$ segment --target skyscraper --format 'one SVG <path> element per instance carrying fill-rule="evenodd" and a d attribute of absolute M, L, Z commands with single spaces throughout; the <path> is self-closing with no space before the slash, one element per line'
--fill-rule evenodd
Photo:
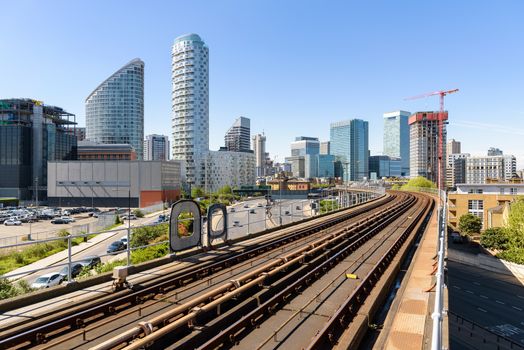
<path fill-rule="evenodd" d="M 144 62 L 137 58 L 129 62 L 100 84 L 86 99 L 86 139 L 96 142 L 110 144 L 131 144 L 135 149 L 140 160 L 143 154 L 144 124 Z"/>
<path fill-rule="evenodd" d="M 330 142 L 328 141 L 323 141 L 325 142 L 320 142 L 320 154 L 325 155 L 329 155 L 330 153 Z"/>
<path fill-rule="evenodd" d="M 457 154 L 461 153 L 461 144 L 460 142 L 455 140 L 456 139 L 452 139 L 447 142 L 446 150 L 446 154 L 449 156 L 451 154 Z"/>
<path fill-rule="evenodd" d="M 153 135 L 147 135 L 144 141 L 144 160 L 169 160 L 170 149 L 168 136 L 152 134 Z"/>
<path fill-rule="evenodd" d="M 243 117 L 238 117 L 230 128 L 225 135 L 225 147 L 228 151 L 241 152 L 250 152 L 250 119 Z"/>
<path fill-rule="evenodd" d="M 265 149 L 266 145 L 266 135 L 257 134 L 252 137 L 253 143 L 253 148 L 255 156 L 255 162 L 256 176 L 258 177 L 267 175 L 265 171 L 266 166 L 266 153 Z"/>
<path fill-rule="evenodd" d="M 302 137 L 296 137 L 295 141 L 291 143 L 291 157 L 286 157 L 286 162 L 290 162 L 292 165 L 293 176 L 304 178 L 312 178 L 319 177 L 318 170 L 318 158 L 320 147 L 320 143 L 318 138 L 300 136 Z"/>
<path fill-rule="evenodd" d="M 342 178 L 344 182 L 349 181 L 359 181 L 368 176 L 369 149 L 368 144 L 368 122 L 360 119 L 353 119 L 332 123 L 330 126 L 330 153 L 335 156 L 335 176 Z"/>
<path fill-rule="evenodd" d="M 383 114 L 384 122 L 383 154 L 392 157 L 401 158 L 401 176 L 409 176 L 410 159 L 409 130 L 408 119 L 410 115 L 410 112 L 400 110 Z"/>
<path fill-rule="evenodd" d="M 439 170 L 438 147 L 439 133 L 438 120 L 440 112 L 436 111 L 429 111 L 427 112 L 417 112 L 409 117 L 410 133 L 410 177 L 413 178 L 418 176 L 422 176 L 438 184 L 439 175 L 438 174 Z M 444 148 L 441 163 L 440 183 L 444 185 L 446 164 L 447 159 L 445 146 Z M 442 141 L 444 146 L 446 143 L 446 129 L 444 123 L 443 130 Z M 444 112 L 444 120 L 447 120 L 448 116 L 447 112 Z"/>
<path fill-rule="evenodd" d="M 187 182 L 202 186 L 202 170 L 199 164 L 203 159 L 203 155 L 209 151 L 209 67 L 208 47 L 197 34 L 187 34 L 176 38 L 172 50 L 172 106 L 173 116 L 172 120 L 173 140 L 173 160 L 184 160 L 186 165 Z"/>

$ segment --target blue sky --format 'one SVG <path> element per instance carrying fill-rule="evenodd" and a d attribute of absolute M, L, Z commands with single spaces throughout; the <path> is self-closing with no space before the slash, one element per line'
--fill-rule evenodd
<path fill-rule="evenodd" d="M 145 133 L 171 134 L 171 46 L 175 37 L 188 32 L 198 33 L 210 48 L 210 146 L 215 149 L 222 145 L 224 133 L 238 115 L 251 118 L 252 133 L 266 132 L 268 150 L 281 160 L 290 153 L 289 145 L 295 136 L 316 136 L 323 140 L 329 139 L 329 122 L 358 117 L 370 121 L 370 153 L 381 154 L 383 129 L 382 113 L 398 109 L 413 111 L 438 109 L 438 97 L 409 101 L 403 98 L 440 89 L 460 88 L 460 92 L 446 98 L 446 107 L 449 111 L 448 137 L 461 140 L 464 153 L 484 154 L 491 145 L 517 156 L 520 168 L 524 167 L 524 95 L 524 1 L 294 1 L 270 0 L 234 1 L 126 1 L 122 0 L 58 1 L 3 1 L 0 16 L 0 97 L 29 97 L 62 107 L 76 115 L 80 124 L 84 125 L 84 100 L 97 85 L 131 59 L 139 57 L 145 61 Z"/>

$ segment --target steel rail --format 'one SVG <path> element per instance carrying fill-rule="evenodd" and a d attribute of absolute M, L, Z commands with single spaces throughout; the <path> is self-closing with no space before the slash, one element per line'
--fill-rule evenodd
<path fill-rule="evenodd" d="M 150 330 L 150 334 L 134 342 L 130 343 L 126 349 L 137 349 L 161 338 L 169 334 L 180 327 L 185 326 L 194 322 L 197 316 L 199 317 L 203 314 L 208 313 L 216 309 L 224 302 L 239 294 L 234 290 L 228 295 L 214 300 L 206 305 L 200 306 L 184 316 L 170 323 L 169 322 L 173 315 L 169 314 L 165 314 L 161 323 L 157 317 L 156 323 L 146 322 Z M 352 240 L 342 240 L 337 247 L 339 249 L 347 249 L 348 245 L 354 248 L 358 246 L 370 238 L 370 233 L 374 234 L 386 224 L 399 215 L 405 208 L 413 203 L 414 199 L 407 202 L 401 202 L 397 207 L 386 209 L 386 215 L 382 212 L 376 215 L 377 222 L 372 223 L 376 225 L 369 228 L 370 232 L 364 236 L 359 238 L 356 234 Z M 335 255 L 337 250 L 334 246 L 329 249 L 323 244 L 314 248 L 303 257 L 296 257 L 293 261 L 289 261 L 284 265 L 267 274 L 263 274 L 251 281 L 247 284 L 238 288 L 239 292 L 243 292 L 255 286 L 261 286 L 266 279 L 279 272 L 288 268 L 292 265 L 301 262 L 310 261 L 305 259 L 308 255 L 323 251 L 328 260 L 330 255 Z M 107 349 L 119 345 L 124 341 L 128 341 L 132 339 L 131 335 L 134 337 L 144 334 L 148 334 L 141 327 L 140 331 L 127 334 L 126 337 L 118 337 L 107 341 L 92 349 Z M 346 236 L 362 228 L 362 224 L 371 225 L 370 220 L 365 220 L 365 222 L 355 226 L 352 230 L 346 231 L 344 235 L 340 235 L 337 237 L 331 237 L 332 243 L 341 240 L 342 236 Z M 156 330 L 158 326 L 164 326 Z"/>
<path fill-rule="evenodd" d="M 334 346 L 338 338 L 344 331 L 351 320 L 357 313 L 360 307 L 370 293 L 373 287 L 378 281 L 377 276 L 381 274 L 389 265 L 398 251 L 407 239 L 413 230 L 421 225 L 423 220 L 427 218 L 431 213 L 434 203 L 432 200 L 428 200 L 424 207 L 401 236 L 396 241 L 391 250 L 385 253 L 374 267 L 365 277 L 362 282 L 350 296 L 345 301 L 328 321 L 322 330 L 319 331 L 308 346 L 307 350 L 330 348 Z"/>
<path fill-rule="evenodd" d="M 317 266 L 312 266 L 308 271 L 295 281 L 263 303 L 259 304 L 256 308 L 242 317 L 237 321 L 222 330 L 212 338 L 207 340 L 204 344 L 198 347 L 198 349 L 213 349 L 223 346 L 227 347 L 236 342 L 238 335 L 242 333 L 247 329 L 255 327 L 268 313 L 272 314 L 276 308 L 282 308 L 292 296 L 299 293 L 310 285 L 321 276 L 329 269 L 334 266 L 352 252 L 361 246 L 369 237 L 361 237 L 356 241 L 347 246 L 328 259 Z M 397 215 L 390 218 L 385 222 L 379 226 L 373 229 L 374 233 L 378 232 L 402 215 Z M 131 346 L 126 349 L 133 349 Z"/>
<path fill-rule="evenodd" d="M 24 325 L 3 331 L 0 335 L 0 347 L 11 347 L 26 343 L 38 344 L 47 340 L 47 334 L 66 327 L 73 328 L 85 326 L 84 320 L 98 316 L 114 313 L 116 309 L 125 305 L 134 305 L 142 302 L 145 296 L 158 294 L 192 282 L 234 265 L 264 252 L 289 243 L 320 230 L 334 225 L 362 214 L 367 211 L 376 209 L 396 199 L 394 196 L 390 196 L 359 207 L 324 216 L 306 224 L 299 224 L 299 229 L 287 228 L 285 235 L 244 249 L 196 266 L 191 266 L 168 275 L 154 278 L 150 281 L 143 284 L 143 288 L 137 291 L 125 290 L 96 300 L 76 308 L 71 308 L 67 310 L 58 310 L 48 317 L 44 317 Z"/>

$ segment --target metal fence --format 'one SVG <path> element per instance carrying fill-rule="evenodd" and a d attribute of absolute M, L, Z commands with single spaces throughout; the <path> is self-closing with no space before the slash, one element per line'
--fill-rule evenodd
<path fill-rule="evenodd" d="M 243 208 L 235 212 L 243 218 L 237 220 L 227 220 L 228 232 L 235 238 L 253 234 L 273 227 L 301 221 L 312 216 L 321 214 L 317 199 L 310 200 L 284 201 L 275 200 L 269 208 L 265 206 L 260 207 L 256 203 L 254 207 Z M 72 264 L 84 259 L 75 257 L 81 250 L 74 252 L 78 249 L 74 245 L 75 240 L 82 237 L 85 241 L 92 239 L 101 242 L 123 236 L 130 242 L 133 230 L 157 225 L 157 223 L 137 226 L 130 226 L 129 220 L 125 225 L 118 229 L 97 231 L 90 230 L 80 231 L 85 228 L 82 224 L 77 230 L 82 233 L 71 233 L 65 237 L 49 237 L 41 239 L 22 242 L 18 241 L 0 247 L 1 251 L 12 249 L 21 250 L 32 245 L 50 242 L 67 241 L 67 253 L 57 253 L 63 255 L 48 265 L 44 267 L 15 272 L 6 273 L 0 277 L 15 280 L 40 271 L 58 269 L 68 265 L 68 281 L 74 281 L 71 271 Z M 360 196 L 355 195 L 348 201 L 342 200 L 343 194 L 329 198 L 333 202 L 324 207 L 328 212 L 357 205 L 381 196 L 384 191 L 368 192 Z M 136 250 L 169 242 L 168 240 L 138 247 L 133 247 L 128 243 L 125 251 L 120 251 L 117 257 L 122 259 L 124 253 L 127 266 L 131 265 L 131 253 Z M 97 224 L 106 227 L 114 223 L 114 214 L 100 215 Z M 265 213 L 262 219 L 253 219 L 253 213 L 263 209 Z M 99 255 L 100 258 L 116 256 L 109 253 Z M 202 229 L 201 237 L 207 237 Z M 212 242 L 204 242 L 202 243 L 207 245 Z M 163 204 L 158 208 L 163 209 Z M 265 202 L 261 198 L 260 203 Z"/>

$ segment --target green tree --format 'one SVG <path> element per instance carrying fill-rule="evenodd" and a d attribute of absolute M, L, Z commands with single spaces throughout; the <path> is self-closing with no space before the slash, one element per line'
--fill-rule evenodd
<path fill-rule="evenodd" d="M 459 228 L 461 232 L 470 235 L 476 233 L 480 233 L 480 231 L 482 227 L 482 222 L 480 218 L 470 213 L 463 215 L 459 218 Z"/>
<path fill-rule="evenodd" d="M 503 250 L 507 248 L 509 241 L 509 236 L 507 230 L 503 228 L 490 228 L 482 232 L 480 240 L 481 245 L 488 249 L 492 249 Z"/>
<path fill-rule="evenodd" d="M 436 188 L 436 184 L 422 176 L 418 176 L 418 177 L 410 179 L 406 185 L 402 186 L 402 189 L 414 188 Z"/>
<path fill-rule="evenodd" d="M 205 195 L 205 193 L 203 189 L 198 187 L 193 187 L 191 191 L 192 198 L 197 198 L 204 197 Z"/>
<path fill-rule="evenodd" d="M 232 191 L 232 190 L 231 186 L 227 185 L 225 185 L 216 192 L 220 195 L 225 195 L 234 193 Z"/>
<path fill-rule="evenodd" d="M 122 220 L 121 220 L 119 215 L 116 215 L 115 218 L 115 220 L 114 224 L 117 225 L 121 225 L 123 223 Z"/>
<path fill-rule="evenodd" d="M 509 229 L 515 233 L 517 232 L 523 234 L 524 232 L 524 198 L 521 197 L 511 203 L 510 208 L 507 225 Z"/>

